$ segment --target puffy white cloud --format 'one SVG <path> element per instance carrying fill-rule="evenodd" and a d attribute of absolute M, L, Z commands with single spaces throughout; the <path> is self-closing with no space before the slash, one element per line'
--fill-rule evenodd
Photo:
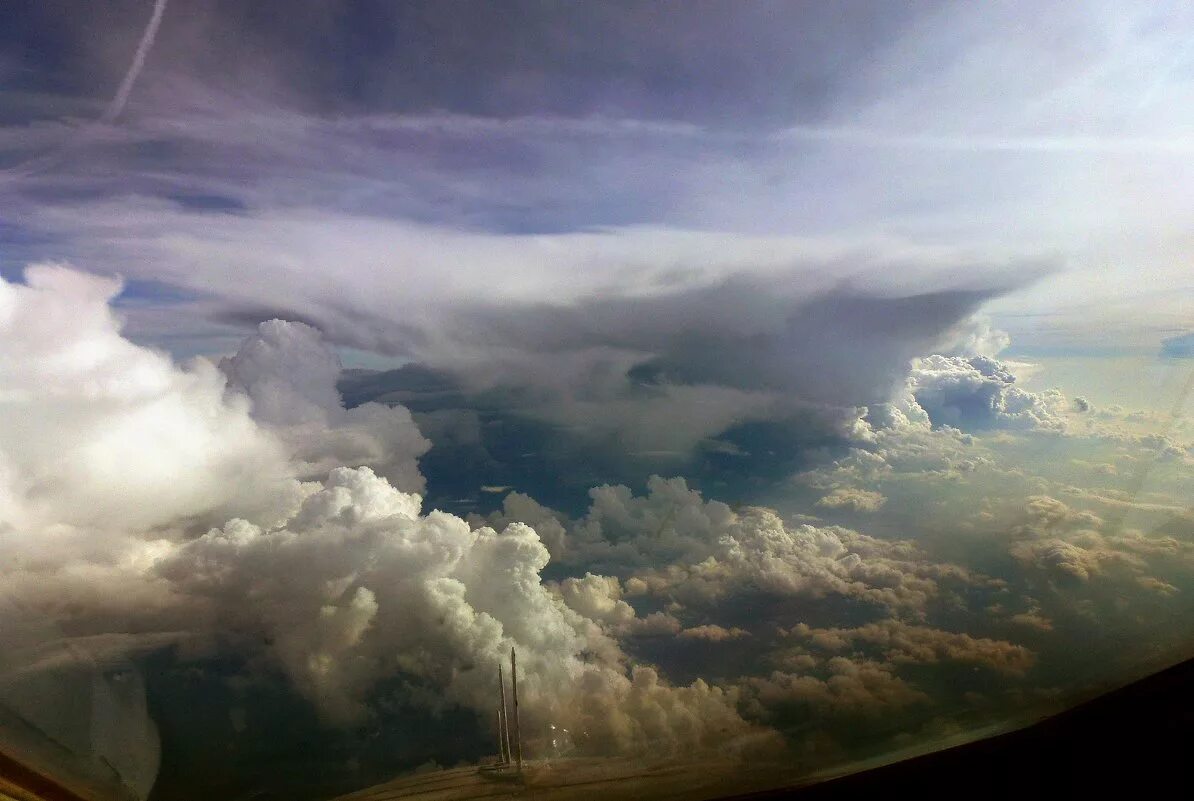
<path fill-rule="evenodd" d="M 881 493 L 853 487 L 838 487 L 817 501 L 816 506 L 831 509 L 845 509 L 857 512 L 874 512 L 879 510 L 887 500 Z"/>
<path fill-rule="evenodd" d="M 745 723 L 737 711 L 740 695 L 738 688 L 723 689 L 698 679 L 688 686 L 677 688 L 663 684 L 654 668 L 641 667 L 633 670 L 629 682 L 609 672 L 588 671 L 581 676 L 578 712 L 592 738 L 629 744 L 637 756 L 647 752 L 692 755 L 692 749 L 716 750 L 733 755 L 748 755 L 755 759 L 782 754 L 782 741 L 774 731 Z"/>
<path fill-rule="evenodd" d="M 1162 580 L 1152 576 L 1141 576 L 1136 579 L 1137 584 L 1144 589 L 1165 596 L 1170 596 L 1178 593 L 1179 589 L 1175 586 Z"/>
<path fill-rule="evenodd" d="M 223 367 L 239 391 L 229 391 L 224 375 L 205 359 L 196 359 L 180 369 L 166 355 L 128 342 L 109 304 L 121 289 L 120 283 L 53 265 L 34 265 L 26 270 L 25 283 L 0 282 L 0 525 L 21 532 L 20 547 L 26 556 L 34 546 L 32 531 L 64 526 L 133 532 L 162 526 L 208 524 L 236 515 L 268 523 L 289 512 L 301 497 L 296 479 L 341 464 L 371 464 L 412 491 L 423 488 L 416 459 L 428 447 L 405 409 L 368 404 L 346 412 L 334 388 L 340 365 L 331 349 L 306 325 L 276 321 L 265 323 Z"/>
<path fill-rule="evenodd" d="M 664 567 L 641 570 L 637 575 L 646 582 L 654 594 L 674 598 L 685 604 L 710 604 L 742 592 L 759 591 L 770 594 L 819 598 L 831 596 L 861 600 L 893 608 L 920 609 L 939 592 L 938 579 L 949 577 L 949 569 L 900 554 L 900 545 L 874 540 L 845 528 L 802 525 L 789 529 L 771 509 L 747 509 L 735 514 L 735 520 L 701 549 L 703 559 L 692 556 Z"/>
<path fill-rule="evenodd" d="M 586 590 L 619 586 L 618 594 L 605 603 L 627 596 L 652 596 L 685 604 L 707 605 L 748 591 L 813 598 L 837 597 L 865 601 L 893 608 L 917 610 L 940 592 L 942 583 L 952 586 L 984 581 L 955 565 L 932 562 L 909 541 L 876 539 L 839 526 L 789 525 L 773 510 L 754 506 L 736 510 L 717 500 L 706 500 L 682 479 L 653 476 L 648 482 L 646 495 L 637 496 L 626 486 L 601 486 L 590 491 L 592 502 L 585 516 L 573 522 L 538 506 L 527 509 L 535 517 L 547 516 L 567 530 L 563 561 L 567 564 L 597 566 L 624 579 L 620 585 L 606 584 L 613 579 L 585 578 Z M 510 508 L 490 520 L 508 521 Z M 582 608 L 591 609 L 594 601 L 585 600 Z"/>
<path fill-rule="evenodd" d="M 1039 606 L 1035 606 L 1026 611 L 1015 614 L 1008 618 L 1009 622 L 1014 624 L 1043 632 L 1048 632 L 1053 630 L 1053 622 L 1049 618 L 1042 614 Z"/>
<path fill-rule="evenodd" d="M 1015 386 L 1016 378 L 1005 364 L 985 356 L 968 357 L 933 355 L 915 360 L 909 380 L 910 391 L 935 425 L 948 425 L 965 430 L 1008 429 L 1043 429 L 1059 431 L 1066 427 L 1061 413 L 1065 408 L 1065 398 L 1058 392 L 1032 393 Z"/>
<path fill-rule="evenodd" d="M 23 284 L 0 280 L 0 536 L 23 548 L 35 548 L 49 526 L 145 529 L 186 520 L 233 515 L 275 517 L 293 503 L 294 486 L 283 445 L 252 421 L 245 400 L 226 396 L 223 376 L 208 362 L 198 359 L 180 370 L 163 354 L 133 344 L 121 336 L 120 323 L 107 304 L 121 290 L 120 283 L 53 265 L 29 266 Z"/>
<path fill-rule="evenodd" d="M 1089 549 L 1059 539 L 1050 539 L 1037 542 L 1018 544 L 1011 549 L 1012 554 L 1023 562 L 1031 564 L 1053 573 L 1059 577 L 1086 581 L 1100 572 L 1102 562 L 1111 556 L 1095 550 Z"/>
<path fill-rule="evenodd" d="M 810 709 L 817 713 L 876 716 L 889 714 L 913 705 L 927 703 L 930 697 L 896 675 L 889 666 L 867 660 L 855 660 L 837 655 L 826 662 L 828 675 L 824 678 L 808 674 L 776 671 L 765 677 L 753 677 L 742 681 L 742 691 L 748 700 L 748 707 L 754 715 L 764 719 L 772 717 L 786 708 Z"/>
<path fill-rule="evenodd" d="M 641 637 L 657 637 L 681 634 L 684 625 L 672 613 L 656 611 L 648 614 L 629 623 L 623 630 L 626 635 Z"/>
<path fill-rule="evenodd" d="M 469 520 L 477 526 L 488 524 L 499 529 L 503 529 L 512 522 L 521 522 L 533 527 L 554 558 L 560 558 L 567 546 L 567 535 L 565 527 L 561 522 L 562 514 L 544 506 L 529 496 L 518 492 L 510 492 L 503 499 L 502 509 L 484 518 L 474 515 Z"/>
<path fill-rule="evenodd" d="M 1096 529 L 1102 526 L 1103 520 L 1091 512 L 1074 509 L 1062 501 L 1046 495 L 1038 495 L 1027 498 L 1024 504 L 1024 512 L 1026 519 L 1017 529 L 1018 534 L 1034 537 L 1042 537 L 1061 531 L 1081 529 Z"/>
<path fill-rule="evenodd" d="M 430 448 L 405 407 L 367 403 L 346 410 L 335 385 L 342 368 L 338 357 L 317 330 L 305 324 L 274 319 L 260 324 L 255 333 L 243 342 L 236 354 L 219 362 L 232 386 L 242 391 L 252 400 L 252 417 L 273 430 L 285 440 L 295 458 L 301 461 L 300 473 L 308 478 L 323 475 L 338 465 L 369 466 L 403 490 L 421 492 L 425 484 L 416 460 Z"/>
<path fill-rule="evenodd" d="M 879 652 L 883 660 L 893 665 L 906 663 L 931 664 L 948 661 L 982 666 L 1001 673 L 1022 676 L 1034 665 L 1036 657 L 1029 649 L 1009 642 L 950 632 L 893 619 L 889 619 L 853 628 L 834 628 L 820 629 L 798 624 L 790 633 L 826 651 L 838 652 L 859 646 L 873 648 Z"/>
<path fill-rule="evenodd" d="M 724 627 L 717 624 L 705 624 L 682 630 L 679 634 L 681 638 L 707 641 L 712 642 L 721 642 L 750 636 L 749 632 L 739 627 Z"/>
<path fill-rule="evenodd" d="M 738 717 L 733 694 L 700 682 L 675 688 L 648 668 L 635 668 L 601 626 L 613 623 L 655 626 L 654 617 L 636 621 L 615 580 L 594 576 L 549 586 L 539 576 L 551 556 L 534 530 L 523 523 L 473 529 L 462 519 L 439 512 L 422 515 L 419 495 L 401 491 L 369 467 L 334 467 L 322 485 L 295 480 L 339 459 L 375 463 L 412 487 L 422 486 L 413 460 L 426 445 L 405 410 L 373 406 L 345 412 L 334 389 L 339 363 L 311 328 L 276 321 L 264 325 L 224 367 L 234 386 L 207 360 L 179 369 L 167 357 L 124 340 L 107 304 L 120 285 L 60 267 L 30 267 L 24 284 L 0 283 L 0 494 L 0 542 L 6 562 L 25 569 L 4 572 L 0 589 L 21 600 L 5 620 L 35 613 L 72 629 L 75 643 L 118 656 L 180 642 L 202 654 L 228 649 L 249 658 L 266 654 L 330 721 L 359 720 L 372 687 L 382 678 L 403 674 L 417 687 L 416 702 L 474 707 L 487 721 L 493 702 L 496 665 L 518 646 L 526 731 L 562 721 L 589 751 L 685 749 L 772 738 Z M 3 664 L 6 680 L 58 669 L 36 647 Z M 506 511 L 535 511 L 534 503 L 511 499 Z"/>
<path fill-rule="evenodd" d="M 990 319 L 982 315 L 975 315 L 961 322 L 947 333 L 938 352 L 950 356 L 973 357 L 977 356 L 994 358 L 1011 344 L 1011 338 L 1008 333 L 992 326 Z"/>
<path fill-rule="evenodd" d="M 590 574 L 549 586 L 539 577 L 550 556 L 531 527 L 513 522 L 501 533 L 487 527 L 472 530 L 464 520 L 441 512 L 419 515 L 418 497 L 399 492 L 367 468 L 338 468 L 284 526 L 268 529 L 237 519 L 158 558 L 153 571 L 184 596 L 205 599 L 214 605 L 224 626 L 269 640 L 269 650 L 300 689 L 333 721 L 359 719 L 369 690 L 380 678 L 401 673 L 427 689 L 427 696 L 471 707 L 486 716 L 494 701 L 496 666 L 517 646 L 525 731 L 536 732 L 550 722 L 567 727 L 584 749 L 601 752 L 659 748 L 692 748 L 766 735 L 738 718 L 730 695 L 701 681 L 689 687 L 671 687 L 648 668 L 629 669 L 624 655 L 600 627 L 631 624 L 635 612 L 621 599 L 617 580 Z"/>
<path fill-rule="evenodd" d="M 1194 544 L 1171 536 L 1147 535 L 1137 530 L 1122 530 L 1118 523 L 1111 524 L 1091 512 L 1075 509 L 1051 496 L 1036 496 L 1028 499 L 1023 509 L 1026 520 L 1012 530 L 1013 540 L 1008 550 L 1021 564 L 1041 570 L 1056 579 L 1084 584 L 1096 579 L 1121 588 L 1129 584 L 1164 595 L 1175 595 L 1179 590 L 1174 585 L 1151 574 L 1159 571 L 1188 570 L 1194 563 Z"/>
<path fill-rule="evenodd" d="M 1171 434 L 1144 433 L 1166 422 L 1151 417 L 1136 430 L 1123 425 L 1124 409 L 1105 425 L 1103 408 L 1078 420 L 1060 403 L 1056 413 L 1065 430 L 1006 427 L 966 431 L 947 425 L 932 427 L 909 419 L 882 427 L 868 414 L 873 434 L 843 457 L 793 476 L 793 492 L 807 505 L 842 487 L 879 493 L 887 499 L 881 513 L 869 519 L 866 530 L 892 537 L 908 531 L 928 553 L 962 562 L 970 571 L 993 576 L 989 585 L 938 596 L 946 605 L 967 606 L 980 631 L 1028 637 L 1034 649 L 1044 636 L 1063 637 L 1098 620 L 1139 629 L 1158 617 L 1167 604 L 1175 610 L 1194 574 L 1188 542 L 1190 528 L 1183 500 L 1190 490 L 1181 459 L 1184 450 Z M 1005 609 L 1003 592 L 1017 592 L 1034 600 L 1019 608 Z M 920 408 L 914 397 L 895 410 Z M 1165 632 L 1150 627 L 1149 638 L 1165 638 Z M 1144 488 L 1131 482 L 1148 476 Z"/>
<path fill-rule="evenodd" d="M 565 603 L 580 614 L 595 621 L 616 626 L 623 625 L 635 619 L 635 609 L 621 598 L 622 594 L 620 583 L 616 577 L 594 575 L 587 572 L 583 578 L 568 578 L 558 583 L 558 590 Z"/>

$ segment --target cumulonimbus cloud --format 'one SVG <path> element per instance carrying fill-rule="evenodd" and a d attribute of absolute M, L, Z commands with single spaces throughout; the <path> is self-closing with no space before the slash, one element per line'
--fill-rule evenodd
<path fill-rule="evenodd" d="M 681 480 L 652 479 L 649 495 L 637 498 L 625 487 L 597 488 L 588 515 L 567 525 L 529 499 L 509 498 L 498 528 L 423 508 L 418 494 L 400 490 L 366 462 L 407 481 L 425 444 L 403 409 L 379 407 L 367 417 L 345 412 L 334 386 L 339 363 L 313 328 L 279 321 L 265 323 L 221 367 L 201 358 L 185 369 L 124 339 L 108 305 L 119 284 L 58 267 L 29 268 L 25 283 L 0 286 L 0 322 L 7 334 L 0 369 L 6 414 L 0 435 L 5 471 L 4 553 L 26 569 L 4 574 L 5 590 L 83 636 L 130 654 L 178 642 L 194 653 L 235 652 L 269 659 L 330 722 L 351 722 L 367 715 L 371 689 L 386 677 L 403 676 L 438 700 L 489 714 L 495 668 L 511 646 L 519 648 L 528 732 L 552 723 L 568 726 L 579 747 L 595 752 L 773 747 L 775 733 L 742 717 L 739 685 L 673 684 L 627 655 L 618 638 L 669 636 L 708 647 L 730 638 L 752 640 L 746 629 L 693 619 L 686 628 L 671 612 L 638 613 L 627 597 L 653 605 L 670 598 L 696 613 L 731 595 L 754 590 L 808 598 L 837 597 L 917 613 L 943 584 L 971 581 L 963 570 L 924 561 L 908 543 L 885 543 L 842 528 L 789 527 L 773 512 L 706 501 Z M 510 518 L 530 515 L 564 565 L 609 564 L 622 572 L 548 583 L 541 575 L 553 557 L 534 528 Z M 335 467 L 320 481 L 305 481 L 319 466 L 342 458 L 359 464 Z M 46 439 L 34 448 L 29 421 Z M 35 664 L 10 668 L 27 677 Z"/>
<path fill-rule="evenodd" d="M 717 746 L 773 736 L 739 717 L 732 693 L 700 681 L 676 688 L 647 667 L 635 667 L 596 622 L 573 611 L 538 576 L 550 557 L 534 530 L 523 524 L 474 530 L 465 520 L 438 511 L 423 515 L 419 495 L 400 491 L 367 466 L 334 468 L 320 484 L 299 480 L 327 457 L 373 461 L 371 448 L 348 448 L 342 440 L 377 439 L 383 459 L 405 481 L 425 444 L 403 409 L 377 408 L 375 417 L 357 417 L 340 407 L 333 383 L 339 366 L 311 328 L 278 322 L 263 326 L 220 371 L 204 359 L 182 370 L 164 356 L 124 340 L 108 304 L 120 285 L 59 266 L 30 267 L 24 284 L 0 283 L 0 400 L 6 408 L 0 426 L 1 551 L 7 565 L 0 590 L 21 602 L 11 613 L 44 615 L 74 633 L 74 664 L 93 642 L 126 654 L 189 641 L 192 648 L 262 649 L 329 721 L 359 720 L 370 688 L 384 677 L 402 674 L 488 719 L 497 664 L 513 645 L 519 647 L 528 732 L 554 721 L 569 725 L 579 746 L 596 752 Z M 34 647 L 25 662 L 5 663 L 0 690 L 28 694 L 33 675 L 67 668 Z M 291 443 L 295 427 L 311 426 L 301 442 Z"/>
<path fill-rule="evenodd" d="M 854 407 L 885 402 L 905 379 L 912 357 L 992 345 L 967 322 L 982 305 L 1035 279 L 1050 267 L 1037 259 L 980 258 L 972 254 L 881 242 L 861 243 L 640 227 L 538 235 L 474 232 L 311 209 L 274 209 L 200 215 L 163 202 L 137 199 L 91 205 L 84 215 L 39 208 L 37 227 L 91 245 L 86 257 L 99 269 L 127 269 L 135 277 L 183 287 L 203 300 L 175 305 L 176 313 L 202 315 L 242 328 L 274 318 L 302 321 L 320 330 L 330 343 L 399 357 L 454 376 L 468 393 L 490 392 L 487 402 L 562 430 L 584 432 L 590 441 L 623 442 L 625 451 L 690 453 L 696 444 L 746 420 L 783 420 L 818 408 L 830 430 Z M 106 267 L 108 257 L 132 248 L 138 255 Z"/>

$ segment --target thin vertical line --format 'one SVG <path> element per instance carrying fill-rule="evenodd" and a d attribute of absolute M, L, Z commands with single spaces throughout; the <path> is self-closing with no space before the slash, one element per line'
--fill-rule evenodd
<path fill-rule="evenodd" d="M 499 688 L 500 704 L 499 708 L 500 726 L 499 737 L 503 764 L 509 764 L 511 758 L 510 747 L 510 741 L 506 700 L 502 667 L 499 662 L 498 670 L 499 674 Z"/>
<path fill-rule="evenodd" d="M 514 723 L 514 742 L 517 765 L 520 773 L 522 769 L 522 752 L 520 730 L 520 724 L 518 694 L 517 680 L 516 653 L 512 646 L 511 653 L 512 677 L 513 699 Z"/>

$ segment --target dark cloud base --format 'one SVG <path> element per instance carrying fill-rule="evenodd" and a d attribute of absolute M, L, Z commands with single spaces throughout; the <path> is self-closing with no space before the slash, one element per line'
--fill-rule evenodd
<path fill-rule="evenodd" d="M 826 459 L 844 454 L 851 443 L 813 412 L 774 421 L 753 421 L 732 425 L 717 437 L 700 443 L 692 453 L 631 453 L 615 436 L 599 440 L 567 428 L 538 420 L 519 408 L 520 397 L 502 389 L 470 394 L 451 374 L 420 365 L 409 365 L 392 371 L 346 370 L 337 385 L 348 409 L 369 402 L 403 405 L 408 408 L 433 447 L 420 459 L 420 468 L 427 479 L 427 504 L 459 514 L 497 510 L 507 490 L 519 491 L 568 514 L 580 514 L 587 507 L 591 487 L 619 483 L 640 488 L 652 474 L 684 475 L 691 486 L 731 504 L 756 502 L 771 495 L 791 474 Z M 507 488 L 500 492 L 483 492 L 481 487 Z"/>
<path fill-rule="evenodd" d="M 149 801 L 203 801 L 214 798 L 292 799 L 298 801 L 326 798 L 391 778 L 395 773 L 431 763 L 447 766 L 460 761 L 474 762 L 493 750 L 485 723 L 473 712 L 449 704 L 433 712 L 408 700 L 417 686 L 410 676 L 395 675 L 378 684 L 369 702 L 374 714 L 359 727 L 337 727 L 321 722 L 312 705 L 304 702 L 284 677 L 257 672 L 237 659 L 179 660 L 171 648 L 148 657 L 142 664 L 149 707 L 161 735 L 163 761 Z"/>
<path fill-rule="evenodd" d="M 154 656 L 144 665 L 150 714 L 157 723 L 162 744 L 163 759 L 151 799 L 233 797 L 267 791 L 267 797 L 298 790 L 285 777 L 301 777 L 304 784 L 313 776 L 331 777 L 344 770 L 343 757 L 336 759 L 335 737 L 327 738 L 311 706 L 298 703 L 287 683 L 261 683 L 247 693 L 234 691 L 230 685 L 245 667 L 239 664 L 214 662 L 179 665 L 170 650 Z M 239 709 L 249 736 L 239 737 L 233 711 Z"/>

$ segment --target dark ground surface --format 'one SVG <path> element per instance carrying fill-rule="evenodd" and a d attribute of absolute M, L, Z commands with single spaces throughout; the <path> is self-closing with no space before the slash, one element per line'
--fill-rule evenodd
<path fill-rule="evenodd" d="M 1019 730 L 823 782 L 785 789 L 722 797 L 723 801 L 818 801 L 824 799 L 934 799 L 1139 798 L 1194 798 L 1194 660 L 1189 660 Z M 0 764 L 0 776 L 17 779 Z"/>
<path fill-rule="evenodd" d="M 1145 793 L 1158 798 L 1194 798 L 1194 663 L 1192 659 L 1020 730 L 813 785 L 738 796 L 725 801 L 820 801 L 824 799 L 938 799 L 1133 798 Z"/>

